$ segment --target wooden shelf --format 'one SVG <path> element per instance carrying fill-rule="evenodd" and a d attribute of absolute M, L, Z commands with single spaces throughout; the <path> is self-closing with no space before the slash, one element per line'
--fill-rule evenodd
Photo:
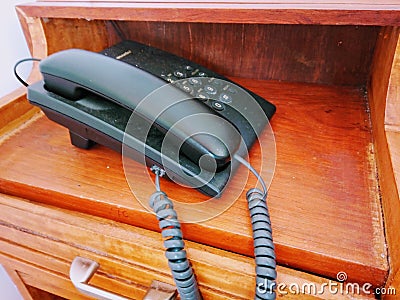
<path fill-rule="evenodd" d="M 368 104 L 363 92 L 356 88 L 336 87 L 317 85 L 273 82 L 247 79 L 235 79 L 240 83 L 275 103 L 279 108 L 271 123 L 276 136 L 277 158 L 275 175 L 270 189 L 269 202 L 279 263 L 325 276 L 334 278 L 339 271 L 347 272 L 350 280 L 371 283 L 378 286 L 383 284 L 388 270 L 376 170 L 372 145 L 372 131 L 367 110 Z M 51 122 L 44 117 L 39 116 L 13 134 L 0 146 L 0 191 L 6 193 L 115 220 L 153 230 L 158 230 L 155 218 L 136 201 L 126 182 L 120 156 L 112 151 L 100 146 L 88 151 L 75 148 L 70 144 L 67 130 Z M 252 255 L 252 243 L 249 219 L 243 193 L 230 209 L 216 218 L 197 224 L 185 224 L 183 228 L 185 237 L 190 240 L 247 255 Z M 172 199 L 190 199 L 207 200 L 199 193 L 194 194 L 191 190 L 178 189 L 175 184 L 163 180 L 162 187 Z M 151 194 L 152 188 L 139 172 L 129 180 L 137 183 L 135 193 Z M 230 190 L 234 192 L 242 177 L 241 173 L 234 177 Z M 251 152 L 251 159 L 257 165 L 259 158 L 259 148 Z M 256 181 L 250 178 L 246 188 L 252 187 Z"/>

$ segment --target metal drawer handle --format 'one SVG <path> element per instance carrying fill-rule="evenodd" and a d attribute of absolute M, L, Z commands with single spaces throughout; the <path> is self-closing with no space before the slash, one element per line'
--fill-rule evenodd
<path fill-rule="evenodd" d="M 89 259 L 80 257 L 75 257 L 71 264 L 70 271 L 70 278 L 77 290 L 86 295 L 93 297 L 97 299 L 106 300 L 128 300 L 130 299 L 121 296 L 88 284 L 88 283 L 95 273 L 99 267 L 98 263 Z"/>
<path fill-rule="evenodd" d="M 99 267 L 98 263 L 87 258 L 75 257 L 71 264 L 70 271 L 70 278 L 77 290 L 86 295 L 102 300 L 129 300 L 129 299 L 91 285 L 88 283 Z M 144 296 L 143 300 L 172 300 L 176 298 L 176 288 L 166 283 L 158 281 L 153 281 L 146 295 Z"/>

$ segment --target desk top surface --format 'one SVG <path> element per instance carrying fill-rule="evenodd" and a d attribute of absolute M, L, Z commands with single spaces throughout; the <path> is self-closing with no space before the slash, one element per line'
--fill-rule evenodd
<path fill-rule="evenodd" d="M 268 200 L 272 220 L 278 260 L 281 264 L 334 278 L 339 271 L 346 272 L 350 279 L 379 285 L 383 283 L 387 273 L 387 263 L 382 218 L 372 145 L 372 138 L 365 99 L 361 91 L 356 88 L 326 86 L 241 79 L 239 83 L 253 90 L 277 105 L 278 110 L 271 123 L 276 138 L 277 154 L 276 169 L 271 186 Z M 136 200 L 126 181 L 120 155 L 104 147 L 98 146 L 90 150 L 77 149 L 70 144 L 68 130 L 40 116 L 2 141 L 0 145 L 0 192 L 95 215 L 153 230 L 159 230 L 155 218 Z M 183 225 L 184 238 L 246 255 L 252 255 L 251 227 L 244 192 L 255 185 L 255 179 L 249 176 L 246 188 L 236 202 L 221 215 L 205 222 Z M 205 200 L 201 194 L 186 188 L 177 188 L 176 184 L 163 180 L 162 187 L 171 198 Z M 145 191 L 146 180 L 139 171 L 133 188 Z M 230 189 L 234 190 L 244 178 L 240 171 L 232 180 Z M 256 147 L 250 153 L 252 162 L 258 164 L 260 149 Z"/>

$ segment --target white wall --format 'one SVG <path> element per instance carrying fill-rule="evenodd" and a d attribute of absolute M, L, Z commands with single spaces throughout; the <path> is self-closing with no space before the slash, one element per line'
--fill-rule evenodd
<path fill-rule="evenodd" d="M 18 19 L 15 12 L 15 5 L 21 3 L 32 2 L 32 0 L 1 0 L 0 5 L 0 39 L 1 43 L 0 50 L 0 97 L 1 97 L 11 92 L 22 85 L 15 79 L 13 73 L 13 68 L 16 61 L 30 56 Z M 17 289 L 0 264 L 0 287 L 1 299 L 14 300 L 23 300 Z M 28 64 L 19 68 L 21 75 L 25 77 L 30 73 L 30 65 Z"/>
<path fill-rule="evenodd" d="M 30 57 L 30 54 L 15 11 L 15 5 L 22 3 L 33 2 L 33 0 L 1 0 L 0 5 L 0 44 L 1 42 L 0 51 L 0 97 L 1 97 L 11 92 L 22 85 L 19 82 L 15 77 L 13 73 L 13 68 L 16 62 L 20 59 Z M 26 78 L 29 74 L 31 66 L 31 62 L 23 65 L 18 68 L 21 77 Z"/>
<path fill-rule="evenodd" d="M 0 264 L 0 287 L 1 299 L 14 300 L 23 300 L 22 296 L 19 293 L 17 288 L 7 274 L 3 267 Z"/>

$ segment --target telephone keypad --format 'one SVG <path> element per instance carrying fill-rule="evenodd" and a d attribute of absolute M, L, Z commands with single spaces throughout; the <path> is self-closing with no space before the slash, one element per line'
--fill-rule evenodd
<path fill-rule="evenodd" d="M 174 84 L 185 92 L 195 97 L 199 100 L 208 103 L 207 100 L 213 101 L 210 104 L 212 108 L 218 111 L 222 111 L 226 107 L 222 104 L 230 104 L 233 100 L 233 95 L 237 92 L 228 83 L 222 87 L 222 81 L 215 78 L 209 78 L 205 79 L 197 77 L 193 77 L 182 82 L 178 80 L 178 81 Z"/>
<path fill-rule="evenodd" d="M 256 137 L 253 129 L 247 120 L 241 114 L 238 108 L 243 108 L 244 106 L 242 102 L 245 97 L 239 87 L 228 79 L 204 67 L 186 59 L 165 51 L 132 41 L 125 41 L 101 52 L 112 57 L 116 57 L 130 50 L 132 54 L 127 55 L 119 60 L 135 66 L 163 79 L 168 83 L 173 83 L 179 88 L 211 108 L 216 112 L 236 126 L 242 135 L 246 144 L 249 146 L 253 143 Z M 270 103 L 261 97 L 250 91 L 243 88 L 243 90 L 252 96 L 263 110 L 264 114 L 270 119 L 275 112 L 275 107 Z M 260 129 L 263 125 L 263 122 L 259 122 Z M 136 54 L 141 52 L 141 56 Z"/>

